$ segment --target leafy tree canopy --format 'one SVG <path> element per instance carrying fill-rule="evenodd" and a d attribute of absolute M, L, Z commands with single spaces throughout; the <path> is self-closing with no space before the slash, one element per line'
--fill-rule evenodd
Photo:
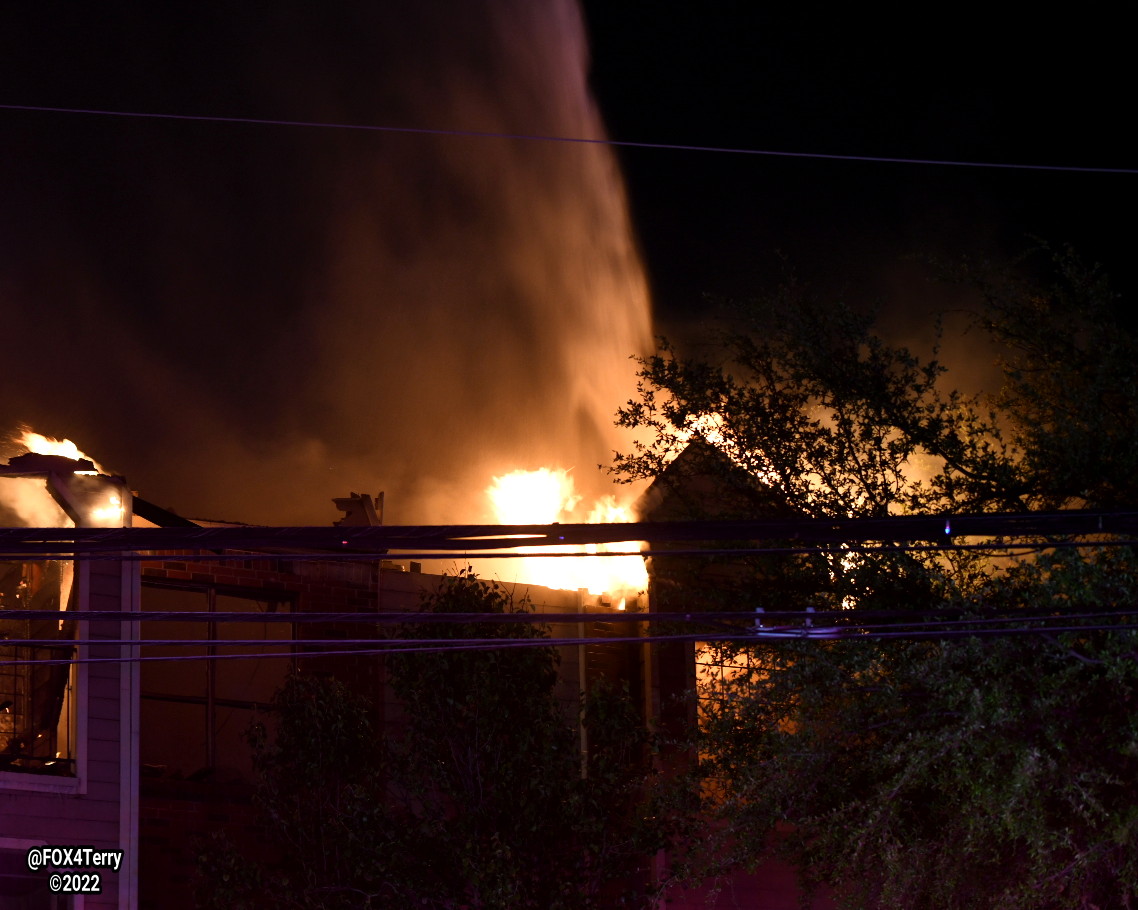
<path fill-rule="evenodd" d="M 954 639 L 809 641 L 706 649 L 702 660 L 715 669 L 701 686 L 698 783 L 711 828 L 689 860 L 706 875 L 750 864 L 776 851 L 795 861 L 807 884 L 826 883 L 853 906 L 928 908 L 1101 908 L 1138 906 L 1138 633 L 1117 612 L 1134 604 L 1138 568 L 1132 548 L 1089 547 L 998 559 L 951 550 L 926 555 L 887 550 L 856 556 L 836 547 L 802 558 L 659 560 L 656 607 L 695 603 L 740 609 L 852 608 L 940 614 L 962 622 L 966 636 Z M 649 431 L 650 441 L 616 458 L 615 472 L 627 479 L 655 478 L 659 490 L 698 486 L 704 494 L 683 503 L 726 518 L 770 514 L 869 516 L 1086 507 L 1120 508 L 1138 505 L 1138 343 L 1116 320 L 1117 305 L 1103 276 L 1065 252 L 1051 256 L 1050 277 L 1044 283 L 966 271 L 985 301 L 972 329 L 1001 359 L 1004 385 L 986 398 L 955 391 L 937 350 L 925 358 L 882 339 L 869 318 L 843 306 L 819 303 L 792 281 L 771 299 L 736 309 L 716 361 L 681 356 L 668 344 L 641 362 L 640 397 L 620 412 L 623 425 Z M 1015 636 L 983 636 L 982 620 L 1065 613 L 1078 631 L 1053 635 L 1024 620 Z"/>

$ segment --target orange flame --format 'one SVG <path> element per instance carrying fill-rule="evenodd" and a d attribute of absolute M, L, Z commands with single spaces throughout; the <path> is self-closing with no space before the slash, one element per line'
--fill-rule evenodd
<path fill-rule="evenodd" d="M 541 468 L 534 471 L 517 470 L 494 478 L 487 492 L 498 521 L 507 524 L 548 524 L 560 521 L 577 506 L 582 498 L 574 493 L 574 483 L 567 470 Z"/>
<path fill-rule="evenodd" d="M 25 426 L 16 437 L 15 441 L 32 453 L 61 456 L 75 460 L 84 459 L 91 461 L 94 465 L 96 473 L 109 473 L 90 456 L 82 452 L 75 443 L 68 439 L 58 439 L 46 436 L 35 432 Z"/>
<path fill-rule="evenodd" d="M 582 497 L 575 492 L 573 479 L 566 469 L 541 468 L 533 471 L 517 470 L 494 478 L 486 491 L 496 520 L 503 524 L 549 524 L 562 521 L 600 523 L 634 521 L 633 512 L 610 495 L 599 499 L 582 519 L 579 513 Z M 623 609 L 624 599 L 647 588 L 647 574 L 643 559 L 638 556 L 591 556 L 571 557 L 531 557 L 520 561 L 518 580 L 548 587 L 572 590 L 585 589 L 594 594 L 608 594 L 621 597 L 619 609 Z M 631 541 L 582 547 L 564 546 L 537 548 L 539 552 L 592 554 L 638 550 L 640 543 Z"/>

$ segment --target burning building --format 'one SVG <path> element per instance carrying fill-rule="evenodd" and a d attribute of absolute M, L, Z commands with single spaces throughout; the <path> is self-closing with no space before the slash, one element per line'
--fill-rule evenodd
<path fill-rule="evenodd" d="M 100 891 L 84 896 L 86 908 L 130 906 L 137 861 L 137 741 L 133 705 L 137 698 L 137 665 L 117 660 L 128 653 L 120 642 L 132 638 L 130 622 L 81 622 L 86 611 L 136 611 L 139 592 L 137 566 L 121 560 L 81 561 L 67 557 L 67 528 L 122 528 L 131 524 L 130 497 L 122 479 L 99 474 L 93 463 L 54 455 L 26 454 L 0 469 L 0 523 L 10 529 L 33 528 L 59 529 L 59 535 L 10 533 L 0 563 L 0 895 L 14 908 L 72 907 L 71 898 L 51 893 L 48 872 L 33 874 L 26 858 L 31 848 L 68 843 L 121 852 L 121 865 L 114 870 L 99 869 Z M 74 656 L 98 662 L 74 663 Z"/>
<path fill-rule="evenodd" d="M 174 908 L 191 906 L 196 839 L 220 829 L 253 848 L 264 840 L 253 804 L 251 755 L 243 733 L 266 711 L 290 669 L 335 676 L 370 698 L 380 735 L 398 737 L 406 716 L 387 683 L 383 657 L 351 654 L 352 642 L 370 633 L 338 616 L 411 612 L 441 580 L 410 560 L 337 558 L 336 553 L 309 551 L 297 559 L 296 546 L 203 551 L 193 536 L 220 523 L 184 519 L 134 496 L 121 479 L 100 472 L 92 462 L 52 455 L 24 455 L 0 470 L 0 504 L 10 549 L 0 562 L 0 841 L 0 895 L 28 908 L 79 906 L 48 892 L 45 874 L 27 870 L 27 849 L 51 844 L 83 844 L 122 853 L 121 869 L 102 873 L 102 892 L 85 896 L 83 907 Z M 512 581 L 506 589 L 529 597 L 537 611 L 563 615 L 551 629 L 553 640 L 587 639 L 587 645 L 563 645 L 556 693 L 570 722 L 579 723 L 579 695 L 601 677 L 627 687 L 645 722 L 665 731 L 685 721 L 696 669 L 691 644 L 624 641 L 639 624 L 614 621 L 613 613 L 647 609 L 645 600 Z M 184 550 L 128 554 L 67 553 L 71 528 L 163 528 L 185 532 Z M 745 907 L 792 907 L 797 895 L 790 869 L 768 868 L 727 883 Z M 644 508 L 657 519 L 683 507 L 670 483 L 688 494 L 711 475 L 695 449 L 645 499 Z M 378 524 L 382 507 L 369 497 L 354 495 L 336 501 L 347 514 L 340 526 Z M 702 907 L 704 892 L 670 894 L 671 906 Z M 655 584 L 674 600 L 673 574 L 657 566 Z M 138 620 L 85 618 L 92 611 L 135 614 Z M 582 760 L 589 753 L 586 731 L 581 727 Z M 328 621 L 294 623 L 325 614 Z M 641 877 L 653 875 L 646 858 Z"/>
<path fill-rule="evenodd" d="M 223 826 L 244 844 L 260 839 L 253 807 L 251 754 L 243 735 L 256 715 L 266 710 L 290 668 L 335 675 L 372 699 L 381 731 L 397 736 L 403 712 L 386 685 L 383 658 L 344 655 L 335 642 L 369 633 L 333 619 L 303 626 L 304 639 L 327 641 L 334 655 L 314 656 L 321 648 L 298 643 L 292 614 L 410 612 L 441 577 L 387 559 L 339 560 L 332 554 L 309 553 L 301 560 L 274 548 L 206 553 L 192 545 L 192 534 L 220 523 L 188 521 L 134 496 L 123 481 L 70 454 L 22 454 L 0 470 L 0 520 L 8 527 L 10 551 L 0 565 L 0 837 L 0 894 L 30 908 L 71 906 L 67 898 L 49 894 L 45 874 L 29 871 L 24 860 L 28 848 L 56 844 L 83 844 L 123 852 L 121 870 L 102 873 L 101 894 L 86 895 L 84 907 L 191 907 L 194 838 Z M 579 693 L 601 676 L 625 683 L 648 715 L 642 646 L 617 640 L 629 629 L 605 621 L 618 607 L 636 609 L 635 600 L 514 582 L 505 587 L 532 600 L 539 611 L 579 615 L 581 620 L 553 627 L 554 638 L 589 638 L 585 647 L 563 647 L 557 694 L 572 722 L 578 722 Z M 84 552 L 70 529 L 182 529 L 188 540 L 186 550 L 141 554 Z M 379 521 L 374 502 L 355 495 L 341 502 L 365 525 Z M 91 611 L 137 614 L 139 621 L 87 619 Z"/>

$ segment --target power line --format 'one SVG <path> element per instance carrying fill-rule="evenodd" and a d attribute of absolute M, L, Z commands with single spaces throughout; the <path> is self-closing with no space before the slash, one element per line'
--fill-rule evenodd
<path fill-rule="evenodd" d="M 963 638 L 996 638 L 1029 635 L 1099 632 L 1124 632 L 1138 635 L 1138 628 L 1115 624 L 1040 627 L 1014 626 L 1008 628 L 904 630 L 841 634 L 844 630 L 831 627 L 756 630 L 731 634 L 706 632 L 656 636 L 602 637 L 563 639 L 532 638 L 528 639 L 507 639 L 401 640 L 407 644 L 385 639 L 384 647 L 374 647 L 374 640 L 361 640 L 363 647 L 346 642 L 344 646 L 320 651 L 282 652 L 261 652 L 250 654 L 150 655 L 133 654 L 124 656 L 10 660 L 0 660 L 0 666 L 30 666 L 148 662 L 179 662 L 205 660 L 286 659 L 295 660 L 322 657 L 369 656 L 507 650 L 621 643 L 650 644 L 669 642 L 730 642 L 755 645 L 767 642 L 814 641 L 827 643 L 906 639 L 913 640 L 945 640 Z M 136 650 L 147 645 L 147 642 L 94 640 L 80 643 L 87 647 L 129 647 Z M 291 642 L 274 640 L 273 646 L 286 648 Z M 319 640 L 319 645 L 336 646 L 336 641 Z M 223 643 L 233 647 L 241 643 L 229 641 Z"/>
<path fill-rule="evenodd" d="M 991 614 L 1010 612 L 1023 621 L 1052 618 L 1068 620 L 1097 618 L 1107 616 L 1138 616 L 1138 604 L 1121 604 L 1111 609 L 1088 612 L 1078 607 L 1048 606 L 1046 613 L 1001 605 L 981 604 L 947 605 L 941 607 L 910 610 L 834 609 L 770 609 L 749 604 L 736 610 L 668 612 L 605 611 L 482 613 L 392 612 L 306 612 L 196 611 L 74 611 L 6 610 L 0 613 L 0 619 L 11 620 L 57 618 L 69 622 L 152 622 L 290 624 L 318 623 L 336 625 L 354 623 L 373 625 L 516 625 L 551 625 L 599 622 L 616 624 L 655 623 L 701 623 L 791 621 L 843 621 L 849 624 L 862 624 L 861 620 L 909 620 L 909 624 L 925 621 L 944 623 L 978 623 L 1003 620 Z M 105 639 L 89 639 L 87 643 L 102 644 Z M 16 639 L 2 639 L 0 645 L 12 643 Z"/>
<path fill-rule="evenodd" d="M 594 644 L 652 644 L 676 641 L 759 643 L 790 640 L 865 641 L 902 638 L 915 640 L 1004 637 L 1011 635 L 1102 631 L 1138 635 L 1138 627 L 1119 621 L 1138 617 L 1138 606 L 1121 609 L 1078 613 L 1015 613 L 999 616 L 970 616 L 954 619 L 910 617 L 904 622 L 864 622 L 856 610 L 830 611 L 732 612 L 610 616 L 599 614 L 559 614 L 568 621 L 587 619 L 700 623 L 716 624 L 717 618 L 745 624 L 745 628 L 729 627 L 695 632 L 613 636 L 504 638 L 500 637 L 420 638 L 304 638 L 82 639 L 5 639 L 4 647 L 75 648 L 129 647 L 133 649 L 163 647 L 225 648 L 248 647 L 290 648 L 287 652 L 181 655 L 140 655 L 110 658 L 0 659 L 0 666 L 120 661 L 138 659 L 149 661 L 279 658 L 306 658 L 328 655 L 368 655 L 546 647 L 567 647 Z M 447 614 L 408 614 L 421 623 L 430 623 Z M 801 619 L 802 626 L 766 625 L 771 619 Z M 467 614 L 489 622 L 501 622 L 503 614 Z M 897 611 L 879 611 L 867 614 L 875 619 L 897 616 Z M 539 614 L 505 614 L 538 622 L 546 618 Z M 204 621 L 215 614 L 191 614 L 193 621 Z M 255 623 L 257 614 L 231 614 Z M 326 650 L 294 652 L 295 647 L 318 647 Z M 1110 623 L 1087 623 L 1108 618 L 1117 621 Z M 836 619 L 842 620 L 840 625 L 825 624 Z M 163 620 L 180 614 L 163 614 Z"/>
<path fill-rule="evenodd" d="M 501 551 L 460 552 L 455 550 L 419 552 L 391 551 L 334 553 L 242 551 L 211 552 L 163 556 L 156 553 L 76 552 L 58 550 L 0 551 L 0 561 L 157 562 L 172 559 L 187 562 L 221 562 L 254 559 L 278 559 L 293 562 L 315 561 L 336 563 L 373 562 L 378 558 L 432 561 L 493 559 L 606 558 L 628 557 L 651 558 L 768 555 L 885 555 L 891 553 L 921 553 L 930 554 L 972 551 L 1011 555 L 1057 549 L 1138 546 L 1138 538 L 1112 538 L 1090 541 L 1082 540 L 1056 540 L 1014 543 L 1000 541 L 973 543 L 902 544 L 867 546 L 837 544 L 806 546 L 746 546 L 723 548 L 650 549 L 633 551 L 599 551 L 544 552 L 539 549 L 519 552 Z"/>
<path fill-rule="evenodd" d="M 904 164 L 913 165 L 1111 174 L 1138 174 L 1138 169 L 974 161 L 901 157 L 849 155 L 813 152 L 801 152 L 657 142 L 644 142 L 614 139 L 470 130 L 386 126 L 378 125 L 206 115 L 169 114 L 26 105 L 0 104 L 0 109 L 18 111 L 71 114 L 125 118 L 307 128 L 404 134 L 416 134 L 488 139 L 502 139 L 662 150 L 867 163 Z"/>
<path fill-rule="evenodd" d="M 643 551 L 599 552 L 544 552 L 535 548 L 643 542 L 670 545 L 730 541 L 747 542 L 723 548 L 728 552 L 789 552 L 807 545 L 891 544 L 911 549 L 937 549 L 949 544 L 959 547 L 1004 549 L 1062 545 L 1056 538 L 1091 535 L 1103 544 L 1133 544 L 1138 531 L 1138 511 L 1069 510 L 1057 512 L 988 513 L 957 515 L 911 515 L 872 517 L 802 517 L 778 519 L 505 525 L 424 525 L 352 527 L 105 528 L 0 528 L 0 558 L 37 555 L 55 559 L 103 553 L 114 559 L 152 559 L 157 553 L 180 550 L 215 551 L 196 558 L 250 558 L 250 551 L 287 551 L 258 554 L 264 557 L 372 559 L 398 550 L 402 558 L 473 558 L 477 555 L 498 558 L 644 555 Z M 670 547 L 649 555 L 675 555 L 678 551 Z M 960 543 L 974 538 L 991 538 L 987 543 Z M 1032 542 L 1008 543 L 1008 539 L 1038 538 Z M 709 551 L 700 547 L 691 555 L 706 555 Z"/>
<path fill-rule="evenodd" d="M 196 638 L 86 639 L 78 640 L 10 638 L 4 640 L 3 647 L 103 647 L 107 646 L 190 647 L 336 646 L 345 648 L 374 645 L 381 642 L 395 650 L 426 645 L 489 645 L 519 641 L 541 642 L 548 646 L 566 646 L 587 643 L 649 643 L 674 640 L 673 634 L 666 634 L 641 636 L 599 636 L 568 638 L 539 636 L 529 639 L 515 639 L 498 637 L 478 638 L 386 638 L 379 636 L 356 638 Z M 812 637 L 856 635 L 859 639 L 879 632 L 916 634 L 923 631 L 961 631 L 961 627 L 979 627 L 976 631 L 997 628 L 997 624 L 1016 624 L 1011 628 L 1038 631 L 1053 631 L 1058 627 L 1045 624 L 1075 619 L 1130 618 L 1138 616 L 1137 610 L 1067 616 L 1023 616 L 980 619 L 940 620 L 877 624 L 854 622 L 838 626 L 808 625 L 800 627 L 757 625 L 757 620 L 766 616 L 735 615 L 736 621 L 745 621 L 750 628 L 730 630 L 728 635 Z M 1059 627 L 1064 631 L 1097 628 L 1120 628 L 1119 622 L 1109 626 L 1067 625 Z M 702 640 L 719 640 L 716 631 L 687 633 L 700 636 Z M 802 614 L 811 624 L 817 614 Z M 1137 625 L 1124 630 L 1138 633 Z M 698 618 L 690 621 L 698 625 Z"/>
<path fill-rule="evenodd" d="M 0 666 L 43 665 L 68 665 L 74 663 L 124 663 L 133 662 L 260 659 L 269 658 L 306 659 L 320 657 L 368 656 L 413 653 L 441 653 L 455 651 L 479 651 L 558 647 L 618 642 L 647 643 L 674 641 L 692 642 L 709 640 L 709 632 L 667 635 L 648 639 L 642 637 L 557 639 L 537 638 L 472 640 L 454 639 L 450 645 L 428 644 L 416 644 L 417 640 L 403 640 L 409 642 L 408 647 L 397 647 L 395 640 L 384 640 L 384 647 L 376 647 L 374 640 L 364 641 L 365 647 L 331 647 L 338 643 L 334 640 L 320 640 L 319 644 L 330 647 L 330 650 L 293 652 L 262 652 L 251 654 L 164 655 L 156 656 L 133 655 L 129 656 L 14 660 L 0 660 Z M 750 640 L 750 633 L 737 633 L 733 635 L 711 636 L 718 640 Z M 107 647 L 143 647 L 146 642 L 106 642 Z M 87 647 L 99 647 L 103 642 L 91 640 L 80 643 Z M 273 645 L 283 647 L 289 645 L 289 641 L 274 640 Z"/>

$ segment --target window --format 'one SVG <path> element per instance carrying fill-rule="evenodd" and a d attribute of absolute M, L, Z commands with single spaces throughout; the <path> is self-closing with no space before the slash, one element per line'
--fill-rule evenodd
<path fill-rule="evenodd" d="M 141 677 L 141 730 L 140 755 L 144 775 L 169 778 L 226 780 L 248 779 L 251 773 L 251 754 L 243 737 L 257 711 L 266 709 L 276 691 L 283 683 L 291 664 L 292 623 L 265 619 L 266 614 L 290 613 L 292 603 L 279 592 L 244 591 L 237 589 L 167 587 L 147 584 L 142 589 L 143 612 L 248 613 L 249 621 L 143 621 L 142 639 L 188 643 L 142 646 L 143 657 L 184 658 L 143 662 Z M 264 645 L 199 645 L 202 640 L 267 640 L 275 643 Z M 275 657 L 240 657 L 252 654 L 271 654 Z"/>
<path fill-rule="evenodd" d="M 73 659 L 75 646 L 73 563 L 61 561 L 0 562 L 0 770 L 69 775 L 75 771 L 75 677 L 72 664 L 50 662 Z M 13 611 L 33 612 L 41 615 L 9 617 Z"/>

